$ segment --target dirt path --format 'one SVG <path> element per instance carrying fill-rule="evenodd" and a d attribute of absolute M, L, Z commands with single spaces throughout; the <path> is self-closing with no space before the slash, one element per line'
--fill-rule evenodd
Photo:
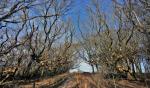
<path fill-rule="evenodd" d="M 116 84 L 115 84 L 116 86 L 113 85 L 114 83 L 112 80 L 108 81 L 109 80 L 100 79 L 99 75 L 94 75 L 93 77 L 93 74 L 87 73 L 84 73 L 80 74 L 76 74 L 67 81 L 66 82 L 63 86 L 59 87 L 60 88 L 116 88 L 114 87 L 119 88 L 150 88 L 150 86 L 148 87 L 145 86 L 147 85 L 143 85 L 145 84 L 137 81 L 133 81 L 123 80 L 116 81 Z"/>
<path fill-rule="evenodd" d="M 88 73 L 78 73 L 70 74 L 66 73 L 64 74 L 63 74 L 52 77 L 44 79 L 36 80 L 38 81 L 28 83 L 26 84 L 24 83 L 19 85 L 17 88 L 116 88 L 114 87 L 118 88 L 150 88 L 150 87 L 146 87 L 144 84 L 144 83 L 136 81 L 131 81 L 125 80 L 115 81 L 115 86 L 114 86 L 114 82 L 113 80 L 109 80 L 103 79 L 99 76 L 101 75 L 99 75 Z M 11 88 L 13 88 L 12 86 Z"/>

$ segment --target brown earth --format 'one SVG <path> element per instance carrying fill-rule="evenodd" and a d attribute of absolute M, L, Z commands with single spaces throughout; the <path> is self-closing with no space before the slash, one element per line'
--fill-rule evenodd
<path fill-rule="evenodd" d="M 28 82 L 19 82 L 19 81 L 11 83 L 14 85 L 10 86 L 5 86 L 5 88 L 150 88 L 150 80 L 147 80 L 147 84 L 145 81 L 134 81 L 124 80 L 126 79 L 122 80 L 114 80 L 102 79 L 104 78 L 100 76 L 102 75 L 97 74 L 93 74 L 85 72 L 86 73 L 73 73 L 71 74 L 67 73 L 52 77 L 47 78 L 34 81 L 32 80 Z M 4 88 L 2 87 L 0 86 L 0 88 Z"/>

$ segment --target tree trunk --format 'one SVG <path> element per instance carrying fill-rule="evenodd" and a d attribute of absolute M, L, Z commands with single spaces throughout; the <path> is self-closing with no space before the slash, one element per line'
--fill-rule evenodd
<path fill-rule="evenodd" d="M 94 66 L 95 65 L 91 65 L 92 69 L 92 73 L 95 73 Z"/>
<path fill-rule="evenodd" d="M 136 74 L 133 61 L 131 62 L 132 68 L 132 76 L 133 76 L 135 80 L 137 80 L 136 75 Z"/>
<path fill-rule="evenodd" d="M 126 75 L 127 73 L 127 79 L 132 80 L 133 78 L 131 72 L 130 64 L 129 63 L 129 59 L 127 57 L 126 61 L 127 67 Z"/>
<path fill-rule="evenodd" d="M 97 73 L 99 69 L 99 67 L 98 69 L 98 64 L 94 65 L 96 66 Z"/>

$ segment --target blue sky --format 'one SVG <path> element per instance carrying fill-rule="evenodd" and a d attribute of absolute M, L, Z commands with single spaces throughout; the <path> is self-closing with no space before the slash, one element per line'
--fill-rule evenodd
<path fill-rule="evenodd" d="M 75 0 L 74 3 L 74 7 L 72 7 L 73 9 L 71 14 L 70 15 L 73 19 L 74 22 L 77 21 L 77 16 L 80 15 L 81 19 L 86 19 L 87 13 L 86 14 L 86 9 L 87 5 L 89 5 L 91 1 L 92 0 Z M 108 13 L 108 15 L 111 13 L 112 9 L 111 10 L 112 6 L 112 0 L 98 0 L 102 2 L 99 3 L 102 5 L 101 8 L 102 6 L 101 10 L 107 13 Z"/>
<path fill-rule="evenodd" d="M 87 19 L 88 21 L 88 17 L 87 10 L 86 10 L 88 5 L 90 5 L 92 0 L 74 0 L 74 2 L 71 12 L 68 14 L 71 18 L 75 26 L 76 30 L 76 36 L 79 36 L 80 34 L 78 26 L 78 17 L 80 17 L 80 21 L 84 23 Z M 112 10 L 112 0 L 98 0 L 100 1 L 99 5 L 100 3 L 101 7 L 102 12 L 108 13 L 107 14 L 110 18 L 111 20 Z"/>

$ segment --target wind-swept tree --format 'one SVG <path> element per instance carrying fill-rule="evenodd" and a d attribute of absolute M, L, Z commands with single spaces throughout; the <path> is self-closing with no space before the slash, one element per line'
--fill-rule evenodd
<path fill-rule="evenodd" d="M 61 68 L 56 70 L 64 72 L 68 71 L 72 66 L 72 62 L 71 58 L 73 50 L 69 51 L 72 44 L 73 39 L 74 31 L 73 25 L 72 25 L 70 20 L 64 20 L 63 17 L 67 14 L 70 9 L 70 5 L 72 4 L 72 0 L 43 0 L 45 1 L 37 0 L 32 0 L 30 1 L 26 0 L 18 1 L 14 1 L 2 0 L 1 6 L 0 9 L 0 32 L 1 30 L 0 37 L 0 59 L 3 63 L 3 66 L 5 71 L 5 67 L 14 68 L 15 66 L 15 70 L 11 71 L 10 70 L 11 74 L 7 73 L 3 74 L 4 70 L 2 73 L 2 79 L 1 83 L 5 81 L 8 78 L 12 76 L 13 77 L 22 77 L 24 76 L 25 78 L 34 76 L 35 75 L 41 74 L 38 68 L 41 68 L 41 63 L 42 65 L 46 65 L 42 62 L 46 61 L 46 63 L 50 60 L 52 64 L 53 63 L 52 67 L 57 64 L 60 65 L 61 61 L 59 62 L 56 61 L 52 62 L 54 58 L 59 59 L 61 59 L 63 62 L 68 61 L 68 68 L 66 68 L 64 64 L 64 66 L 63 70 Z M 42 57 L 46 51 L 48 53 L 49 57 L 43 59 Z M 56 48 L 61 47 L 60 51 Z M 64 70 L 65 67 L 66 70 Z M 54 50 L 57 49 L 56 51 Z M 61 66 L 56 66 L 59 67 Z"/>

